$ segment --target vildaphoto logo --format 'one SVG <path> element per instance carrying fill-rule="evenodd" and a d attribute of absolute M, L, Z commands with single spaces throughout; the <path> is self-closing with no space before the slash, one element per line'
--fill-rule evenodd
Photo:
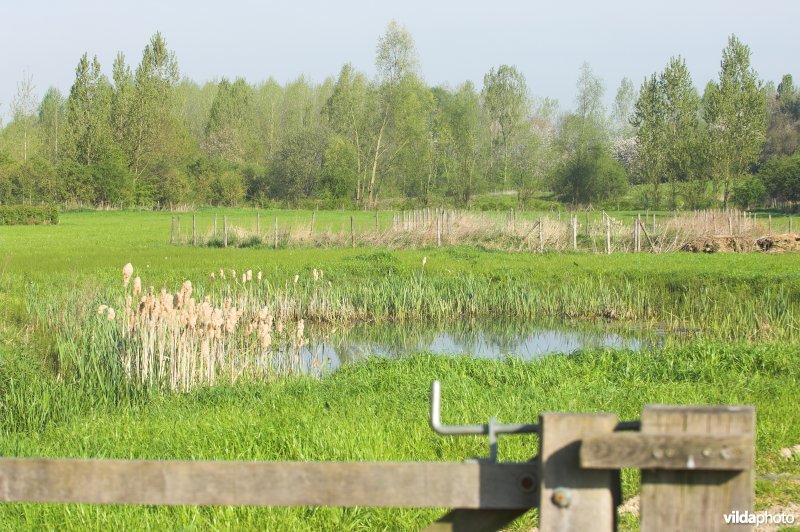
<path fill-rule="evenodd" d="M 779 513 L 769 513 L 765 511 L 760 512 L 738 511 L 734 511 L 727 514 L 723 514 L 724 520 L 726 524 L 753 524 L 757 525 L 774 524 L 785 524 L 789 525 L 794 524 L 796 520 L 796 516 L 790 513 L 783 512 Z"/>

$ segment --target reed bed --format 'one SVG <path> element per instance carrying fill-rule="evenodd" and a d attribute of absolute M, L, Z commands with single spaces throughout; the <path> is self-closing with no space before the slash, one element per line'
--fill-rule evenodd
<path fill-rule="evenodd" d="M 277 300 L 261 304 L 255 295 L 262 292 L 253 286 L 262 283 L 262 273 L 243 272 L 239 278 L 235 271 L 218 271 L 223 287 L 196 298 L 193 282 L 186 280 L 175 293 L 162 289 L 158 293 L 153 286 L 144 291 L 141 277 L 133 277 L 133 267 L 128 263 L 123 269 L 123 289 L 115 301 L 98 305 L 95 316 L 88 321 L 71 319 L 68 314 L 60 313 L 58 335 L 61 367 L 74 369 L 80 377 L 103 381 L 110 376 L 110 382 L 130 386 L 186 391 L 198 386 L 212 386 L 219 383 L 235 383 L 241 378 L 263 380 L 320 370 L 319 359 L 303 360 L 301 351 L 306 342 L 304 318 L 297 316 L 289 319 Z"/>
<path fill-rule="evenodd" d="M 173 242 L 215 247 L 336 247 L 357 246 L 395 249 L 471 245 L 485 249 L 522 252 L 575 251 L 602 253 L 624 252 L 721 251 L 759 251 L 759 239 L 773 233 L 771 223 L 750 213 L 734 209 L 674 213 L 668 216 L 645 213 L 633 216 L 613 217 L 604 212 L 564 213 L 487 213 L 436 209 L 393 213 L 390 226 L 380 225 L 377 214 L 373 229 L 364 229 L 362 219 L 358 228 L 345 220 L 339 229 L 315 230 L 313 218 L 307 223 L 293 222 L 279 223 L 277 217 L 273 227 L 255 229 L 226 223 L 200 235 L 193 234 L 178 238 L 172 237 Z"/>
<path fill-rule="evenodd" d="M 632 326 L 680 332 L 681 338 L 746 341 L 796 341 L 800 336 L 800 304 L 794 282 L 756 288 L 749 283 L 701 278 L 651 280 L 603 277 L 580 271 L 563 282 L 499 272 L 488 275 L 442 275 L 440 261 L 421 260 L 417 272 L 394 271 L 385 252 L 359 258 L 363 271 L 355 263 L 344 265 L 350 277 L 336 271 L 331 275 L 315 268 L 275 283 L 260 272 L 218 269 L 196 284 L 186 280 L 177 290 L 146 288 L 129 266 L 124 271 L 124 286 L 61 292 L 51 299 L 39 294 L 29 296 L 30 312 L 46 330 L 54 332 L 60 377 L 95 384 L 113 396 L 124 390 L 151 388 L 184 391 L 195 387 L 249 380 L 267 380 L 291 374 L 323 371 L 326 362 L 302 347 L 308 343 L 306 324 L 329 323 L 340 326 L 388 321 L 404 323 L 441 323 L 467 319 L 522 320 L 572 319 L 613 321 Z"/>

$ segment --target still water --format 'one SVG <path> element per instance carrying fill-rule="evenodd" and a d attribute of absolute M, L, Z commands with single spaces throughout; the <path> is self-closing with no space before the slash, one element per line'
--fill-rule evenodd
<path fill-rule="evenodd" d="M 446 355 L 468 355 L 476 357 L 500 359 L 508 357 L 530 360 L 552 354 L 569 354 L 585 348 L 611 348 L 637 351 L 661 346 L 666 336 L 665 331 L 654 328 L 625 328 L 601 322 L 597 323 L 529 323 L 507 322 L 499 320 L 443 323 L 425 326 L 403 323 L 360 324 L 343 328 L 316 326 L 306 327 L 308 344 L 303 347 L 302 360 L 307 363 L 317 360 L 319 365 L 329 368 L 375 356 L 398 358 L 412 353 L 423 352 Z"/>

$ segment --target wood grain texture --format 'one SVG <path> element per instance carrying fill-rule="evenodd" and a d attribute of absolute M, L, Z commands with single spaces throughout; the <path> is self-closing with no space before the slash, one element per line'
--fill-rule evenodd
<path fill-rule="evenodd" d="M 751 434 L 715 435 L 616 433 L 615 434 L 590 436 L 584 439 L 580 451 L 581 468 L 600 469 L 617 469 L 626 467 L 648 469 L 701 470 L 741 470 L 749 468 L 753 462 L 753 439 Z"/>
<path fill-rule="evenodd" d="M 618 419 L 615 414 L 559 414 L 549 413 L 540 415 L 540 457 L 542 464 L 542 482 L 540 490 L 540 519 L 539 528 L 541 532 L 587 531 L 604 532 L 614 530 L 619 479 L 619 471 L 580 469 L 579 452 L 582 438 L 593 435 L 613 433 Z M 563 488 L 570 494 L 570 500 L 568 506 L 559 506 L 552 498 L 557 488 Z"/>
<path fill-rule="evenodd" d="M 479 509 L 528 509 L 535 505 L 535 497 L 522 486 L 538 482 L 538 467 L 529 463 L 331 463 L 92 460 L 0 458 L 0 502 L 49 502 L 115 504 L 200 505 L 431 507 Z"/>
<path fill-rule="evenodd" d="M 674 471 L 646 469 L 642 471 L 641 506 L 641 532 L 660 532 L 692 530 L 716 531 L 729 530 L 748 530 L 752 528 L 740 525 L 725 525 L 723 515 L 734 510 L 753 510 L 754 466 L 752 460 L 749 468 L 742 471 Z M 642 413 L 642 434 L 749 434 L 753 439 L 755 428 L 755 412 L 753 407 L 697 407 L 648 405 Z M 754 439 L 749 445 L 754 446 Z"/>

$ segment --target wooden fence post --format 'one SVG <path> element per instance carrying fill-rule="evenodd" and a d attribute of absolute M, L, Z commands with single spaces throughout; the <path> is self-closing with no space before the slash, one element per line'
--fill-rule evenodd
<path fill-rule="evenodd" d="M 543 234 L 542 217 L 539 217 L 538 226 L 539 248 L 539 252 L 543 254 L 544 248 L 544 238 Z"/>
<path fill-rule="evenodd" d="M 193 246 L 197 246 L 196 235 L 196 215 L 192 214 L 192 240 Z"/>
<path fill-rule="evenodd" d="M 177 219 L 177 242 L 180 243 L 181 239 L 181 232 L 180 217 L 178 214 Z"/>
<path fill-rule="evenodd" d="M 586 436 L 613 432 L 617 424 L 616 414 L 573 414 L 545 413 L 540 416 L 540 456 L 541 464 L 539 524 L 539 532 L 560 532 L 589 530 L 599 532 L 609 532 L 615 529 L 615 513 L 620 491 L 618 470 L 590 470 L 581 468 L 579 458 L 580 442 Z"/>
<path fill-rule="evenodd" d="M 440 218 L 437 214 L 436 218 L 436 222 L 437 242 L 437 247 L 441 247 L 441 223 Z"/>
<path fill-rule="evenodd" d="M 572 241 L 573 251 L 577 251 L 577 227 L 578 223 L 577 222 L 578 218 L 577 215 L 573 215 L 575 216 L 572 216 Z"/>
<path fill-rule="evenodd" d="M 379 231 L 379 212 L 377 208 L 375 211 L 375 230 L 377 234 Z"/>
<path fill-rule="evenodd" d="M 311 222 L 310 235 L 313 235 L 314 227 L 315 223 L 315 219 L 316 211 L 312 211 L 312 217 Z"/>
<path fill-rule="evenodd" d="M 355 243 L 354 224 L 354 220 L 352 214 L 350 217 L 350 222 L 351 242 L 351 247 L 355 248 Z"/>
<path fill-rule="evenodd" d="M 171 218 L 171 232 L 170 243 L 174 245 L 175 239 L 175 218 L 173 215 Z"/>
<path fill-rule="evenodd" d="M 214 216 L 214 238 L 216 239 L 218 236 L 218 216 L 216 213 Z"/>
<path fill-rule="evenodd" d="M 223 243 L 224 247 L 228 247 L 228 238 L 227 221 L 227 217 L 225 214 L 223 217 Z"/>
<path fill-rule="evenodd" d="M 260 236 L 260 212 L 257 212 L 256 223 L 256 230 L 257 236 L 261 237 Z"/>
<path fill-rule="evenodd" d="M 734 528 L 725 524 L 724 515 L 737 511 L 753 511 L 754 466 L 751 462 L 751 468 L 737 471 L 713 470 L 677 470 L 643 469 L 641 491 L 641 532 L 652 532 L 666 530 L 696 530 L 719 531 Z M 641 424 L 641 434 L 660 434 L 749 435 L 754 445 L 755 423 L 755 412 L 753 407 L 697 407 L 649 405 L 643 409 Z M 702 452 L 717 452 L 725 459 L 725 449 L 719 450 L 708 448 Z"/>
<path fill-rule="evenodd" d="M 611 226 L 610 217 L 606 216 L 606 250 L 607 254 L 611 254 L 612 250 L 611 247 Z"/>
<path fill-rule="evenodd" d="M 278 217 L 276 216 L 274 220 L 274 249 L 278 249 Z"/>

